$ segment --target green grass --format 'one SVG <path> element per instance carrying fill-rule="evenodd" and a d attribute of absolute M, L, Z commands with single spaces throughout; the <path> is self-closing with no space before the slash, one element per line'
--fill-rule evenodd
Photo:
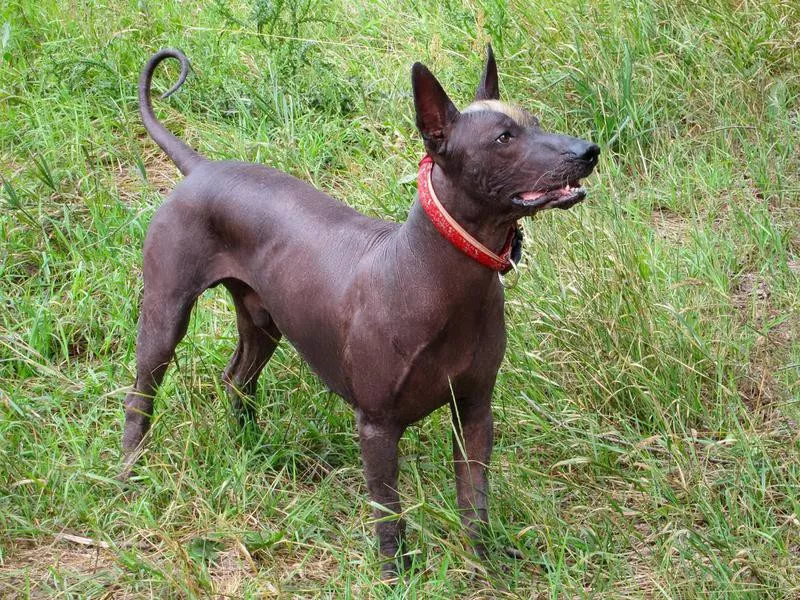
<path fill-rule="evenodd" d="M 800 595 L 800 71 L 800 5 L 793 0 L 483 2 L 173 1 L 6 0 L 0 7 L 0 431 L 0 597 L 483 597 L 788 598 Z M 289 171 L 371 215 L 402 221 L 411 202 L 420 142 L 414 130 L 408 70 L 415 59 L 428 63 L 460 106 L 470 100 L 490 38 L 498 55 L 503 95 L 540 115 L 544 127 L 595 140 L 605 149 L 584 205 L 526 223 L 526 263 L 518 286 L 507 293 L 509 344 L 494 396 L 496 433 L 491 492 L 491 546 L 516 546 L 523 559 L 496 558 L 487 575 L 474 576 L 455 508 L 447 414 L 437 412 L 404 436 L 401 484 L 416 562 L 403 587 L 382 586 L 350 410 L 324 389 L 290 347 L 282 345 L 261 380 L 257 428 L 239 433 L 218 379 L 236 342 L 232 305 L 220 289 L 203 296 L 157 400 L 153 435 L 136 485 L 125 489 L 112 480 L 119 469 L 123 393 L 132 382 L 142 242 L 148 222 L 179 174 L 145 135 L 137 116 L 136 83 L 141 65 L 160 46 L 179 46 L 193 61 L 194 73 L 181 91 L 155 108 L 170 128 L 208 156 L 263 162 Z M 177 74 L 171 64 L 155 83 L 164 90 Z"/>

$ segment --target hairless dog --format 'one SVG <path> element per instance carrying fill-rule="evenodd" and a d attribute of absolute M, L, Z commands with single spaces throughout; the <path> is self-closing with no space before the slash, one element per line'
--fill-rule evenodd
<path fill-rule="evenodd" d="M 416 120 L 427 154 L 420 164 L 417 197 L 404 224 L 371 219 L 286 173 L 257 164 L 208 160 L 170 133 L 154 116 L 150 95 L 153 71 L 167 57 L 180 60 L 181 78 L 165 96 L 177 90 L 186 78 L 190 65 L 181 51 L 166 48 L 153 55 L 142 70 L 139 86 L 140 113 L 147 131 L 185 176 L 152 219 L 144 245 L 144 293 L 140 311 L 135 386 L 125 399 L 124 466 L 121 478 L 129 477 L 150 424 L 154 395 L 187 325 L 194 302 L 205 289 L 221 284 L 229 290 L 236 309 L 239 342 L 222 376 L 242 420 L 254 417 L 253 396 L 257 378 L 284 335 L 329 388 L 353 405 L 367 485 L 379 518 L 401 511 L 398 492 L 398 442 L 406 427 L 446 404 L 452 413 L 455 481 L 461 518 L 479 557 L 486 553 L 480 530 L 487 519 L 487 471 L 493 440 L 491 396 L 506 344 L 503 289 L 498 273 L 510 269 L 521 239 L 517 221 L 549 208 L 569 208 L 586 197 L 579 180 L 589 175 L 598 162 L 599 146 L 582 140 L 541 130 L 537 119 L 524 110 L 501 102 L 495 60 L 490 46 L 475 100 L 460 113 L 429 69 L 417 62 L 411 72 Z M 407 561 L 402 554 L 403 522 L 400 517 L 376 521 L 384 577 L 392 577 Z"/>

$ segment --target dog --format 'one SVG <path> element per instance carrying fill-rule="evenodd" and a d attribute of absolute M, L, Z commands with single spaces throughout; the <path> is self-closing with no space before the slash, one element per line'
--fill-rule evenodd
<path fill-rule="evenodd" d="M 131 474 L 150 424 L 156 390 L 186 329 L 193 305 L 202 291 L 221 284 L 230 291 L 236 311 L 239 342 L 222 376 L 243 423 L 254 417 L 253 395 L 259 375 L 284 335 L 325 384 L 354 408 L 368 492 L 375 504 L 376 529 L 384 577 L 392 577 L 409 562 L 402 552 L 404 528 L 398 492 L 398 442 L 406 427 L 446 404 L 452 411 L 455 482 L 461 519 L 479 558 L 487 554 L 481 533 L 487 521 L 487 469 L 493 442 L 491 396 L 506 344 L 503 289 L 498 273 L 508 271 L 519 254 L 519 220 L 551 208 L 567 209 L 583 200 L 587 192 L 579 183 L 596 167 L 601 148 L 587 141 L 542 130 L 537 119 L 524 109 L 501 102 L 496 62 L 490 45 L 474 101 L 460 112 L 427 67 L 415 62 L 411 74 L 416 121 L 427 154 L 420 164 L 417 198 L 403 224 L 368 218 L 308 184 L 278 170 L 245 162 L 208 160 L 172 134 L 155 117 L 150 97 L 153 72 L 164 59 L 175 58 L 182 64 L 179 80 L 162 98 L 176 91 L 186 80 L 190 63 L 180 50 L 164 49 L 152 56 L 142 70 L 138 90 L 141 116 L 146 130 L 185 176 L 153 217 L 143 248 L 144 293 L 140 308 L 135 386 L 125 399 L 122 480 Z"/>

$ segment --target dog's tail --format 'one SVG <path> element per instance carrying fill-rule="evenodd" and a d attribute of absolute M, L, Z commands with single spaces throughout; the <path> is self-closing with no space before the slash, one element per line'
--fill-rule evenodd
<path fill-rule="evenodd" d="M 153 74 L 159 63 L 168 58 L 174 58 L 181 62 L 181 71 L 179 79 L 168 91 L 161 95 L 162 100 L 179 89 L 186 79 L 190 68 L 190 64 L 187 58 L 179 49 L 162 49 L 152 56 L 148 61 L 141 72 L 138 89 L 141 118 L 148 133 L 176 165 L 183 175 L 187 175 L 196 165 L 205 160 L 201 155 L 171 133 L 158 120 L 154 114 L 151 99 L 151 85 Z"/>

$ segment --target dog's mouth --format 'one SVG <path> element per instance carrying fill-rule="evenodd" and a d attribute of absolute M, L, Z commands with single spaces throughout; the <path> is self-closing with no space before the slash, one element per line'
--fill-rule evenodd
<path fill-rule="evenodd" d="M 566 185 L 556 188 L 552 188 L 547 190 L 522 192 L 517 194 L 512 197 L 512 202 L 518 205 L 531 209 L 541 210 L 553 208 L 567 209 L 580 202 L 586 197 L 586 190 L 581 184 L 580 179 L 569 181 Z"/>

